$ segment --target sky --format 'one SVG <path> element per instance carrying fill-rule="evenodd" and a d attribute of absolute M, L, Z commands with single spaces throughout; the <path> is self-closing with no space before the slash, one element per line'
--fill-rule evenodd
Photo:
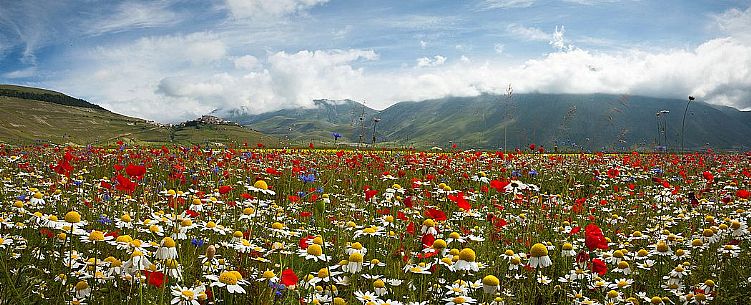
<path fill-rule="evenodd" d="M 510 84 L 516 93 L 613 93 L 684 99 L 690 94 L 702 101 L 746 110 L 751 108 L 751 1 L 605 0 L 443 0 L 227 0 L 221 1 L 185 0 L 123 1 L 69 0 L 0 0 L 0 82 L 46 88 L 82 98 L 118 113 L 168 123 L 192 119 L 216 110 L 242 109 L 252 114 L 288 108 L 313 107 L 313 99 L 352 99 L 379 110 L 401 101 L 413 101 L 451 96 L 472 96 L 486 93 L 503 94 Z"/>

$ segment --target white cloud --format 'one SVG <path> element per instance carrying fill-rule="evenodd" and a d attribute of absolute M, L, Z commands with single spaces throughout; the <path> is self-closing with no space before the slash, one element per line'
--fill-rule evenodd
<path fill-rule="evenodd" d="M 543 31 L 538 28 L 532 27 L 526 27 L 519 24 L 513 23 L 506 26 L 506 32 L 516 37 L 524 40 L 533 41 L 549 41 L 553 35 L 547 33 Z"/>
<path fill-rule="evenodd" d="M 252 70 L 259 66 L 259 62 L 257 58 L 251 55 L 245 55 L 240 57 L 239 57 L 234 60 L 234 65 L 236 69 Z"/>
<path fill-rule="evenodd" d="M 424 57 L 419 58 L 416 60 L 417 64 L 417 67 L 432 67 L 439 66 L 444 64 L 447 58 L 443 56 L 439 55 L 437 55 L 432 58 Z"/>
<path fill-rule="evenodd" d="M 280 17 L 301 12 L 321 4 L 328 2 L 328 0 L 275 0 L 271 1 L 267 0 L 226 0 L 226 4 L 232 16 L 237 19 L 251 18 L 258 19 L 264 19 Z"/>
<path fill-rule="evenodd" d="M 384 108 L 398 101 L 430 99 L 446 96 L 471 96 L 486 92 L 504 94 L 507 84 L 512 83 L 516 92 L 577 93 L 592 93 L 596 92 L 682 98 L 692 94 L 701 100 L 745 109 L 751 107 L 751 42 L 739 33 L 750 11 L 729 11 L 717 23 L 729 37 L 709 40 L 694 48 L 650 51 L 635 49 L 604 52 L 595 52 L 572 47 L 564 37 L 564 28 L 557 28 L 554 36 L 537 29 L 514 24 L 506 28 L 509 33 L 528 40 L 550 42 L 557 50 L 545 55 L 531 58 L 521 64 L 511 65 L 495 57 L 487 59 L 463 56 L 450 62 L 442 55 L 416 59 L 416 68 L 408 65 L 386 69 L 372 69 L 361 63 L 380 59 L 375 51 L 358 49 L 336 50 L 267 51 L 266 55 L 250 55 L 233 46 L 234 37 L 202 32 L 185 35 L 146 37 L 127 44 L 99 47 L 75 58 L 81 59 L 60 80 L 42 85 L 88 99 L 116 112 L 164 122 L 174 122 L 193 118 L 217 109 L 242 108 L 254 113 L 297 107 L 313 107 L 312 99 L 355 99 L 375 108 Z"/>
<path fill-rule="evenodd" d="M 529 7 L 535 3 L 535 0 L 484 0 L 479 4 L 479 8 L 483 10 L 498 9 L 521 8 Z"/>
<path fill-rule="evenodd" d="M 126 31 L 135 29 L 157 27 L 175 24 L 181 20 L 179 15 L 168 9 L 169 2 L 158 1 L 156 2 L 124 2 L 119 5 L 115 14 L 104 17 L 94 21 L 86 20 L 88 32 L 87 33 L 93 35 L 99 35 L 105 33 Z"/>
<path fill-rule="evenodd" d="M 421 49 L 425 49 L 427 46 L 427 42 L 423 40 L 422 41 L 421 39 L 420 44 Z"/>
<path fill-rule="evenodd" d="M 567 50 L 571 50 L 574 48 L 573 45 L 569 44 L 567 46 L 564 36 L 565 31 L 565 27 L 560 25 L 560 29 L 557 25 L 549 43 L 553 48 L 559 51 Z"/>
<path fill-rule="evenodd" d="M 211 111 L 215 107 L 223 102 L 223 97 L 210 96 L 211 88 L 204 87 L 182 88 L 174 83 L 180 81 L 195 80 L 207 75 L 219 73 L 218 68 L 231 64 L 226 53 L 226 47 L 216 34 L 199 32 L 183 36 L 178 35 L 141 38 L 129 44 L 95 48 L 73 56 L 83 59 L 60 79 L 50 83 L 56 88 L 61 88 L 64 92 L 85 98 L 115 112 L 161 121 L 170 122 L 192 118 Z"/>

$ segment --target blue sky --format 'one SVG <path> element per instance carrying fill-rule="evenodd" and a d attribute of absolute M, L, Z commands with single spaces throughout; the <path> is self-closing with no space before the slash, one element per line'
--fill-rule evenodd
<path fill-rule="evenodd" d="M 119 113 L 165 122 L 174 122 L 196 117 L 216 109 L 242 108 L 254 113 L 293 107 L 312 107 L 312 98 L 355 99 L 379 110 L 399 101 L 503 92 L 510 83 L 517 92 L 587 93 L 596 92 L 645 95 L 683 99 L 690 93 L 707 102 L 751 109 L 751 33 L 751 1 L 475 0 L 471 1 L 247 0 L 206 1 L 192 0 L 134 1 L 28 1 L 0 0 L 0 82 L 49 88 L 87 99 Z"/>

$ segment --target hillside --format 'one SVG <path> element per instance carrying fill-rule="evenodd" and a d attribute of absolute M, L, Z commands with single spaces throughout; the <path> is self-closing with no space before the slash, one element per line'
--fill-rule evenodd
<path fill-rule="evenodd" d="M 0 85 L 0 142 L 16 144 L 48 143 L 85 145 L 89 144 L 104 145 L 112 144 L 121 140 L 128 143 L 151 145 L 157 145 L 171 143 L 187 144 L 222 143 L 262 143 L 269 145 L 280 143 L 277 139 L 242 126 L 201 124 L 193 126 L 168 126 L 113 113 L 86 101 L 68 96 L 61 93 L 42 89 L 4 85 Z"/>
<path fill-rule="evenodd" d="M 333 141 L 332 133 L 336 132 L 342 135 L 341 142 L 359 142 L 360 128 L 360 116 L 370 121 L 379 112 L 352 100 L 337 101 L 327 100 L 314 100 L 314 108 L 307 109 L 303 108 L 282 110 L 255 115 L 248 114 L 238 111 L 226 111 L 218 110 L 213 113 L 222 116 L 226 119 L 249 126 L 266 134 L 275 135 L 281 138 L 302 142 L 311 141 Z M 370 136 L 370 132 L 365 132 L 367 140 Z"/>
<path fill-rule="evenodd" d="M 681 149 L 681 124 L 687 101 L 636 96 L 625 96 L 602 94 L 516 94 L 509 102 L 504 96 L 484 95 L 473 97 L 453 97 L 415 102 L 400 102 L 380 111 L 366 109 L 363 141 L 370 143 L 372 135 L 373 118 L 376 113 L 381 120 L 377 126 L 377 142 L 424 147 L 448 147 L 453 142 L 463 148 L 498 148 L 504 146 L 504 128 L 507 148 L 526 147 L 532 142 L 552 150 L 556 143 L 561 150 L 601 150 L 652 149 L 658 144 L 667 145 L 668 149 Z M 352 142 L 357 142 L 360 129 L 358 122 L 352 125 L 347 110 L 331 117 L 331 104 L 319 104 L 318 108 L 285 110 L 254 116 L 246 116 L 238 121 L 264 133 L 301 140 L 313 138 L 330 141 L 332 131 L 339 131 Z M 707 147 L 726 149 L 743 149 L 751 146 L 751 114 L 727 107 L 719 107 L 700 102 L 692 102 L 686 119 L 684 143 L 687 149 L 700 149 Z M 349 107 L 362 108 L 360 104 L 349 100 Z M 663 109 L 669 112 L 659 117 L 655 114 Z M 229 117 L 232 121 L 238 117 Z"/>

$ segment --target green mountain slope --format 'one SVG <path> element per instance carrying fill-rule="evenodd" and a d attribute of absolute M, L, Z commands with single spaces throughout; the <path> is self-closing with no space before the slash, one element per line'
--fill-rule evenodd
<path fill-rule="evenodd" d="M 315 107 L 308 109 L 301 108 L 297 109 L 287 109 L 255 115 L 246 114 L 240 111 L 225 111 L 217 110 L 214 114 L 219 115 L 228 120 L 249 126 L 266 134 L 275 135 L 286 140 L 302 143 L 312 141 L 333 141 L 332 133 L 337 132 L 343 137 L 338 141 L 349 142 L 358 142 L 361 131 L 360 117 L 369 124 L 378 111 L 351 100 L 338 101 L 324 100 L 314 100 Z M 371 133 L 369 131 L 363 133 L 369 138 Z"/>
<path fill-rule="evenodd" d="M 188 144 L 221 143 L 263 143 L 267 145 L 279 144 L 279 140 L 242 126 L 201 124 L 194 126 L 167 126 L 110 112 L 96 105 L 56 92 L 42 89 L 5 85 L 0 85 L 0 142 L 16 144 L 47 143 L 70 143 L 80 145 L 95 144 L 102 145 L 113 144 L 120 140 L 130 143 L 153 145 L 172 143 Z"/>
<path fill-rule="evenodd" d="M 723 108 L 700 102 L 691 102 L 685 123 L 685 136 L 681 136 L 681 127 L 686 101 L 636 96 L 625 96 L 602 94 L 516 94 L 510 101 L 503 96 L 487 95 L 472 97 L 453 97 L 417 102 L 401 102 L 379 112 L 368 108 L 364 121 L 364 141 L 369 143 L 372 136 L 373 118 L 376 114 L 381 120 L 377 126 L 377 141 L 420 147 L 448 147 L 454 143 L 463 148 L 498 148 L 504 146 L 504 130 L 507 149 L 527 147 L 531 142 L 551 150 L 556 145 L 562 150 L 597 150 L 650 149 L 659 144 L 675 150 L 680 149 L 682 139 L 686 149 L 701 149 L 708 146 L 725 149 L 743 149 L 751 146 L 751 114 L 727 107 Z M 342 115 L 334 117 L 326 115 L 331 112 L 331 105 L 323 104 L 317 108 L 285 110 L 254 116 L 246 116 L 240 122 L 265 133 L 293 139 L 318 137 L 329 139 L 332 131 L 339 131 L 352 142 L 357 142 L 361 126 L 357 120 L 353 126 L 350 120 L 342 120 Z M 350 100 L 350 106 L 363 107 Z M 668 111 L 660 116 L 655 115 L 662 110 Z"/>

